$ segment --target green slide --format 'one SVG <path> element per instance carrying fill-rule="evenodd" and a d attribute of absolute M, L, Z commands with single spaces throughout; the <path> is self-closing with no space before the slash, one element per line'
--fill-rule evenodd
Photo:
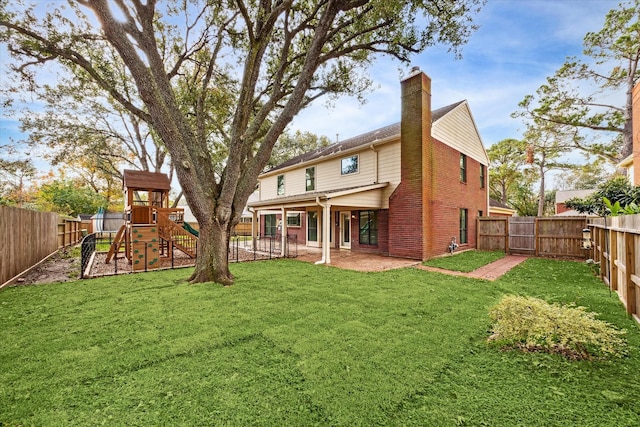
<path fill-rule="evenodd" d="M 190 233 L 197 237 L 199 237 L 199 231 L 195 229 L 186 222 L 183 223 L 183 228 L 189 232 Z"/>

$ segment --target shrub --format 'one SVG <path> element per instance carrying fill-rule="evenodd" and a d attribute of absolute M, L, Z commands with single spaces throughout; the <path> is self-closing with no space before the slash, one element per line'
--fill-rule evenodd
<path fill-rule="evenodd" d="M 609 356 L 622 356 L 625 342 L 622 336 L 627 332 L 614 329 L 609 323 L 595 318 L 596 313 L 586 311 L 584 307 L 572 305 L 565 306 L 548 303 L 538 298 L 507 295 L 489 311 L 489 316 L 494 323 L 489 341 L 506 348 L 518 348 L 525 351 L 541 351 L 560 354 L 568 358 L 577 360 L 588 359 L 603 359 Z"/>

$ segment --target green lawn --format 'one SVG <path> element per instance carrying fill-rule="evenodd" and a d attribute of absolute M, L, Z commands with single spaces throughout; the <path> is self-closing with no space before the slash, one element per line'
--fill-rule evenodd
<path fill-rule="evenodd" d="M 499 259 L 504 258 L 505 253 L 501 251 L 485 251 L 469 250 L 466 251 L 432 259 L 424 262 L 422 265 L 440 268 L 448 270 L 464 272 L 470 272 Z"/>
<path fill-rule="evenodd" d="M 595 279 L 585 263 L 530 259 L 495 282 L 449 276 L 415 269 L 392 270 L 379 273 L 358 273 L 286 259 L 232 265 L 237 284 L 227 289 L 210 284 L 190 285 L 184 282 L 191 270 L 174 270 L 40 286 L 9 288 L 0 293 L 0 426 L 76 426 L 307 425 L 524 426 L 637 426 L 640 421 L 640 327 L 626 316 L 617 296 Z M 599 317 L 627 331 L 629 356 L 611 361 L 571 362 L 554 355 L 503 352 L 485 344 L 490 324 L 486 310 L 507 293 L 536 296 L 551 302 L 576 303 L 603 314 Z"/>

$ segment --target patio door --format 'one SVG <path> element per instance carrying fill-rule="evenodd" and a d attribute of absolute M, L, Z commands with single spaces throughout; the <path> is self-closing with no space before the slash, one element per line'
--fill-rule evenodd
<path fill-rule="evenodd" d="M 345 212 L 340 212 L 340 247 L 342 248 L 351 249 L 351 214 L 350 210 Z"/>
<path fill-rule="evenodd" d="M 319 211 L 307 211 L 307 245 L 310 246 L 316 246 L 316 247 L 320 245 L 320 241 L 319 237 L 320 233 L 319 218 Z"/>

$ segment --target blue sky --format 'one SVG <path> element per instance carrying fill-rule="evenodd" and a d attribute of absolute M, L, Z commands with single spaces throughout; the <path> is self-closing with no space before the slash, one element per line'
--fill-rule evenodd
<path fill-rule="evenodd" d="M 521 119 L 511 119 L 510 114 L 518 109 L 518 103 L 528 94 L 534 94 L 538 87 L 562 65 L 567 56 L 581 56 L 583 38 L 587 32 L 601 30 L 607 12 L 618 6 L 619 2 L 610 0 L 489 0 L 477 18 L 480 29 L 474 33 L 462 51 L 463 59 L 457 60 L 443 48 L 431 49 L 414 58 L 410 66 L 401 66 L 397 61 L 379 60 L 370 71 L 370 75 L 378 86 L 362 106 L 354 99 L 340 98 L 330 110 L 320 103 L 302 112 L 295 120 L 291 128 L 327 136 L 333 141 L 338 133 L 341 140 L 399 121 L 400 115 L 400 66 L 406 75 L 412 65 L 419 66 L 432 80 L 432 108 L 437 108 L 467 99 L 485 147 L 506 138 L 521 138 L 523 126 Z"/>
<path fill-rule="evenodd" d="M 380 58 L 368 72 L 375 84 L 364 105 L 352 98 L 341 98 L 333 102 L 333 108 L 327 108 L 321 100 L 298 115 L 290 128 L 328 136 L 333 141 L 338 133 L 341 140 L 399 121 L 400 113 L 400 78 L 415 64 L 432 78 L 432 107 L 436 108 L 467 99 L 485 147 L 506 138 L 521 138 L 523 125 L 521 119 L 512 119 L 510 115 L 525 95 L 534 93 L 539 86 L 561 66 L 567 56 L 581 56 L 583 38 L 588 31 L 599 31 L 609 10 L 618 6 L 619 1 L 609 0 L 489 0 L 475 21 L 481 26 L 462 49 L 463 58 L 458 60 L 444 48 L 432 48 L 417 57 L 407 66 L 386 58 Z M 5 117 L 4 112 L 0 118 L 0 146 L 12 138 L 19 140 L 18 122 Z M 47 165 L 37 162 L 43 168 Z"/>

